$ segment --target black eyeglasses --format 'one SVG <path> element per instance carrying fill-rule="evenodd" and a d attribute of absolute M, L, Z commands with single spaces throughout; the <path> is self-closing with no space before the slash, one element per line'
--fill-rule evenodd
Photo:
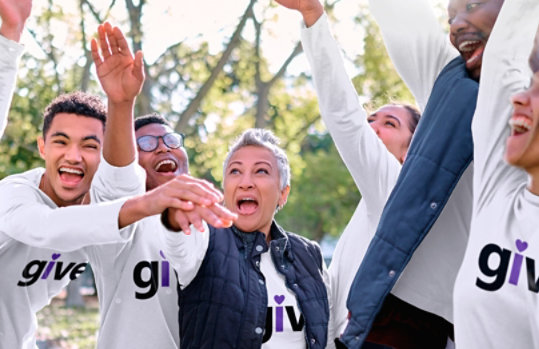
<path fill-rule="evenodd" d="M 184 135 L 179 133 L 168 133 L 162 136 L 146 135 L 137 138 L 137 145 L 141 150 L 147 152 L 151 152 L 158 148 L 160 138 L 162 139 L 164 144 L 170 149 L 176 149 L 182 147 L 184 142 Z"/>

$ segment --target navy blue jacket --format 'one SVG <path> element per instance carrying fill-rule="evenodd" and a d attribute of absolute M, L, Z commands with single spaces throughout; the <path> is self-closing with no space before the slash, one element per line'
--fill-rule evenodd
<path fill-rule="evenodd" d="M 210 235 L 208 249 L 203 262 L 194 280 L 182 290 L 178 287 L 179 299 L 180 348 L 184 349 L 197 348 L 209 349 L 236 348 L 252 349 L 261 347 L 264 333 L 267 309 L 267 291 L 264 277 L 259 268 L 260 255 L 270 249 L 271 256 L 277 270 L 284 275 L 287 287 L 295 293 L 299 308 L 305 321 L 306 348 L 324 348 L 327 341 L 329 314 L 328 295 L 322 277 L 322 255 L 318 245 L 300 236 L 283 231 L 274 221 L 271 228 L 272 239 L 269 248 L 264 235 L 260 232 L 244 233 L 234 227 L 222 229 L 210 227 Z"/>
<path fill-rule="evenodd" d="M 471 133 L 471 122 L 475 109 L 478 87 L 478 83 L 468 77 L 463 59 L 459 57 L 451 61 L 440 73 L 434 85 L 428 102 L 415 134 L 396 184 L 385 206 L 375 235 L 371 242 L 351 287 L 346 306 L 351 312 L 351 319 L 340 340 L 349 348 L 360 348 L 368 333 L 383 302 L 406 266 L 414 252 L 438 217 L 462 174 L 470 163 L 473 155 L 473 145 Z"/>

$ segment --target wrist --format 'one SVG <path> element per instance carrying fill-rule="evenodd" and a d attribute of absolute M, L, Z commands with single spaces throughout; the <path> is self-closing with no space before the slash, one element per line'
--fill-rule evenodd
<path fill-rule="evenodd" d="M 173 232 L 179 232 L 181 231 L 181 227 L 177 226 L 171 222 L 170 218 L 169 217 L 169 209 L 167 209 L 163 211 L 161 215 L 161 221 L 164 227 Z"/>
<path fill-rule="evenodd" d="M 306 27 L 310 27 L 315 24 L 318 20 L 323 14 L 324 13 L 324 9 L 321 3 L 318 2 L 316 6 L 312 8 L 302 11 L 301 14 L 302 14 L 304 23 Z"/>
<path fill-rule="evenodd" d="M 4 23 L 0 26 L 0 35 L 1 35 L 10 40 L 17 42 L 19 42 L 24 28 L 24 22 L 19 25 L 11 25 Z"/>

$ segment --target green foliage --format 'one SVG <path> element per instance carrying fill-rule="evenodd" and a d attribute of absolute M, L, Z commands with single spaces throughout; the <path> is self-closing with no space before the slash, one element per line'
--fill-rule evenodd
<path fill-rule="evenodd" d="M 38 340 L 46 342 L 49 348 L 69 348 L 90 349 L 95 348 L 96 342 L 96 334 L 99 327 L 99 314 L 97 300 L 93 297 L 86 297 L 86 307 L 82 308 L 67 308 L 63 306 L 64 300 L 54 299 L 51 304 L 39 311 L 37 315 L 38 321 L 38 327 L 36 336 Z"/>
<path fill-rule="evenodd" d="M 353 213 L 360 199 L 360 195 L 345 166 L 342 162 L 332 141 L 328 134 L 320 135 L 314 134 L 307 137 L 302 154 L 302 159 L 305 165 L 300 176 L 292 177 L 291 190 L 287 204 L 277 216 L 278 221 L 285 229 L 319 241 L 327 233 L 336 236 L 340 235 Z"/>
<path fill-rule="evenodd" d="M 358 57 L 355 62 L 363 71 L 353 79 L 353 83 L 359 95 L 368 97 L 369 101 L 369 107 L 374 108 L 378 108 L 385 104 L 392 102 L 403 102 L 415 104 L 413 96 L 407 88 L 394 68 L 385 48 L 380 30 L 370 15 L 367 9 L 363 7 L 356 19 L 359 24 L 365 29 L 364 46 L 364 54 Z"/>

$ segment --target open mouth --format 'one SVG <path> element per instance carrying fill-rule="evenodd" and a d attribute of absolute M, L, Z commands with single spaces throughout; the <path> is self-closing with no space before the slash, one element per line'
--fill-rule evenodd
<path fill-rule="evenodd" d="M 58 170 L 59 176 L 62 181 L 66 184 L 71 185 L 75 185 L 79 183 L 82 179 L 84 177 L 84 173 L 82 170 L 74 168 L 68 167 L 60 167 Z"/>
<path fill-rule="evenodd" d="M 520 135 L 525 133 L 531 131 L 532 127 L 532 120 L 524 116 L 514 116 L 509 120 L 509 124 L 511 128 L 511 135 L 514 136 Z"/>
<path fill-rule="evenodd" d="M 480 59 L 482 55 L 484 50 L 484 46 L 482 41 L 478 40 L 467 40 L 462 42 L 458 45 L 458 49 L 460 53 L 466 62 L 467 67 L 475 65 Z"/>
<path fill-rule="evenodd" d="M 257 200 L 251 197 L 244 197 L 246 198 L 241 198 L 237 200 L 237 212 L 242 215 L 249 215 L 254 213 L 257 209 L 259 205 Z"/>
<path fill-rule="evenodd" d="M 176 162 L 172 160 L 168 159 L 167 159 L 160 161 L 155 165 L 154 170 L 159 173 L 173 173 L 177 170 L 178 166 Z"/>

